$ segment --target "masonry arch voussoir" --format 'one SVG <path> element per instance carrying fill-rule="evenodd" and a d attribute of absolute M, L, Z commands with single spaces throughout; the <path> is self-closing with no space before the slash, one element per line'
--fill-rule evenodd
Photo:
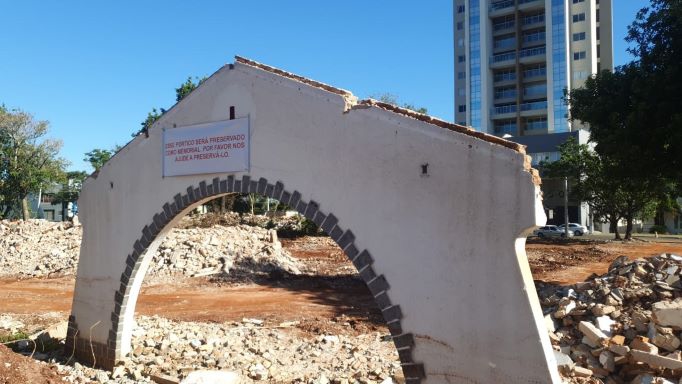
<path fill-rule="evenodd" d="M 402 325 L 403 314 L 400 305 L 390 300 L 390 285 L 385 276 L 377 274 L 373 266 L 374 260 L 368 249 L 359 250 L 355 243 L 355 234 L 349 229 L 342 228 L 337 217 L 332 213 L 326 213 L 321 210 L 318 202 L 312 200 L 307 202 L 302 199 L 302 194 L 297 190 L 286 190 L 283 182 L 278 181 L 273 184 L 264 178 L 252 179 L 251 175 L 245 174 L 240 180 L 231 175 L 222 179 L 217 177 L 187 187 L 185 193 L 177 193 L 171 201 L 165 203 L 143 228 L 139 238 L 135 241 L 129 254 L 126 259 L 126 267 L 120 278 L 120 288 L 113 294 L 114 305 L 111 314 L 112 327 L 105 347 L 98 346 L 95 358 L 82 353 L 82 335 L 73 335 L 78 328 L 75 317 L 70 317 L 69 348 L 73 349 L 75 343 L 78 358 L 110 369 L 119 361 L 125 359 L 122 343 L 126 342 L 122 337 L 125 328 L 124 319 L 125 310 L 134 310 L 136 298 L 131 297 L 133 282 L 145 276 L 138 276 L 148 248 L 154 241 L 159 240 L 159 235 L 173 219 L 194 205 L 223 194 L 234 193 L 258 193 L 277 200 L 290 206 L 324 230 L 338 245 L 355 267 L 368 288 L 383 316 L 397 350 L 405 378 L 408 383 L 419 383 L 425 376 L 424 364 L 413 361 L 413 348 L 415 344 L 413 334 L 405 331 Z"/>

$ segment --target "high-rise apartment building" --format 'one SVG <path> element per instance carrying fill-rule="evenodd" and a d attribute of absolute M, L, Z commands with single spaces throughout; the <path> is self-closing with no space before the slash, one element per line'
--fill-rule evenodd
<path fill-rule="evenodd" d="M 454 0 L 455 86 L 455 121 L 481 131 L 501 136 L 506 135 L 519 136 L 565 132 L 582 127 L 569 125 L 568 109 L 563 100 L 564 90 L 581 86 L 587 77 L 604 69 L 613 69 L 612 18 L 611 0 Z"/>

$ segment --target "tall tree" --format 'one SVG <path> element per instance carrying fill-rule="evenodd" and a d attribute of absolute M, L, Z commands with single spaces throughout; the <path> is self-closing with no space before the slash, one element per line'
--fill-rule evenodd
<path fill-rule="evenodd" d="M 619 206 L 619 215 L 627 221 L 625 239 L 631 239 L 634 220 L 650 212 L 650 207 L 670 193 L 670 182 L 666 180 L 664 171 L 668 164 L 652 164 L 651 160 L 656 158 L 656 153 L 665 147 L 664 143 L 653 144 L 654 139 L 647 137 L 645 127 L 649 118 L 643 111 L 649 101 L 641 94 L 639 85 L 645 75 L 637 65 L 629 65 L 617 68 L 615 72 L 605 71 L 588 78 L 582 88 L 571 90 L 568 96 L 572 118 L 588 123 L 591 131 L 591 139 L 595 144 L 604 180 L 598 186 Z"/>
<path fill-rule="evenodd" d="M 20 110 L 10 111 L 3 107 L 0 111 L 0 194 L 3 199 L 3 216 L 7 216 L 9 212 L 20 207 L 22 218 L 26 220 L 30 218 L 27 196 L 32 192 L 37 192 L 53 183 L 63 179 L 66 161 L 58 156 L 62 142 L 44 138 L 48 130 L 49 125 L 47 121 L 35 121 L 32 115 Z"/>
<path fill-rule="evenodd" d="M 82 160 L 89 162 L 96 172 L 110 159 L 113 154 L 112 151 L 104 149 L 94 149 L 89 152 L 85 153 L 85 158 Z"/>
<path fill-rule="evenodd" d="M 628 49 L 637 59 L 627 66 L 640 74 L 635 79 L 628 95 L 636 101 L 632 117 L 640 122 L 632 136 L 639 150 L 637 160 L 648 168 L 652 175 L 675 179 L 682 185 L 682 98 L 679 93 L 682 88 L 682 0 L 651 0 L 650 6 L 639 11 L 634 22 L 629 26 L 627 40 L 632 46 Z"/>
<path fill-rule="evenodd" d="M 192 77 L 188 77 L 186 81 L 182 83 L 179 87 L 175 89 L 176 95 L 176 102 L 179 102 L 190 94 L 195 89 L 205 81 L 207 77 L 197 78 L 196 76 L 193 81 Z M 163 108 L 153 108 L 151 112 L 149 112 L 145 120 L 141 122 L 142 128 L 138 131 L 134 132 L 131 136 L 135 137 L 141 133 L 148 132 L 149 128 L 167 111 Z"/>

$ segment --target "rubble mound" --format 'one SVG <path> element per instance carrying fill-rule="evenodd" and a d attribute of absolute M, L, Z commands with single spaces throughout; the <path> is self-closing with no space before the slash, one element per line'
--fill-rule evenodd
<path fill-rule="evenodd" d="M 71 275 L 75 273 L 80 247 L 82 232 L 81 227 L 75 227 L 66 222 L 55 223 L 44 220 L 34 220 L 11 222 L 3 219 L 0 223 L 0 276 L 15 276 L 19 275 L 39 277 L 55 274 Z"/>
<path fill-rule="evenodd" d="M 674 254 L 664 254 L 646 259 L 638 259 L 629 263 L 626 257 L 619 257 L 610 265 L 607 273 L 601 276 L 594 276 L 584 282 L 564 287 L 541 283 L 537 283 L 537 289 L 561 373 L 572 383 L 594 383 L 673 384 L 682 383 L 682 350 L 681 346 L 682 326 L 682 257 Z"/>
<path fill-rule="evenodd" d="M 301 274 L 301 264 L 282 248 L 275 231 L 259 227 L 240 224 L 235 226 L 224 226 L 218 225 L 208 228 L 176 228 L 171 230 L 155 252 L 148 274 L 156 279 L 175 276 L 192 277 L 220 274 L 229 274 L 230 278 L 237 278 L 249 275 L 292 274 Z M 0 222 L 0 277 L 18 276 L 39 277 L 62 275 L 74 275 L 78 261 L 82 231 L 81 226 L 74 226 L 69 223 L 55 223 L 42 220 L 30 220 L 14 222 L 4 221 Z"/>
<path fill-rule="evenodd" d="M 241 225 L 226 227 L 217 225 L 210 228 L 173 229 L 161 244 L 153 257 L 150 273 L 154 276 L 168 276 L 181 275 L 193 277 L 214 275 L 218 274 L 238 279 L 249 276 L 280 274 L 285 273 L 295 275 L 301 274 L 302 264 L 283 249 L 275 231 L 246 225 Z"/>

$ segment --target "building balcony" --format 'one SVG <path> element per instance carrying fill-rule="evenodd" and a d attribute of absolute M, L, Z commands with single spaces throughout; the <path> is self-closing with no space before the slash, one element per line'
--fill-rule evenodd
<path fill-rule="evenodd" d="M 511 105 L 498 106 L 491 108 L 490 112 L 492 119 L 508 119 L 515 118 L 517 113 L 518 109 L 516 104 L 509 104 Z"/>
<path fill-rule="evenodd" d="M 521 112 L 520 115 L 524 117 L 528 117 L 545 116 L 547 115 L 547 109 L 548 105 L 547 101 L 535 101 L 533 102 L 525 102 L 521 104 L 519 108 Z"/>
<path fill-rule="evenodd" d="M 496 36 L 506 34 L 515 31 L 516 24 L 515 21 L 506 21 L 506 22 L 495 24 L 493 24 L 493 36 Z"/>
<path fill-rule="evenodd" d="M 516 52 L 512 51 L 512 52 L 501 53 L 491 56 L 490 61 L 490 67 L 494 69 L 501 68 L 509 66 L 513 66 L 515 64 L 516 56 Z"/>
<path fill-rule="evenodd" d="M 515 9 L 515 0 L 504 0 L 500 1 L 493 2 L 489 7 L 489 17 L 495 17 L 502 16 L 513 13 Z"/>
<path fill-rule="evenodd" d="M 520 50 L 519 53 L 520 62 L 523 64 L 529 64 L 538 63 L 546 61 L 546 50 L 545 46 L 539 46 L 541 47 L 529 48 Z"/>
<path fill-rule="evenodd" d="M 497 94 L 494 97 L 494 102 L 497 103 L 509 103 L 516 102 L 516 96 L 517 98 L 516 92 L 510 92 L 512 93 L 507 92 L 509 93 Z"/>
<path fill-rule="evenodd" d="M 517 81 L 515 75 L 512 79 L 512 77 L 493 77 L 493 85 L 496 87 L 503 86 L 516 85 Z"/>
<path fill-rule="evenodd" d="M 521 11 L 530 11 L 538 9 L 544 9 L 545 4 L 544 0 L 518 0 L 518 9 Z"/>

